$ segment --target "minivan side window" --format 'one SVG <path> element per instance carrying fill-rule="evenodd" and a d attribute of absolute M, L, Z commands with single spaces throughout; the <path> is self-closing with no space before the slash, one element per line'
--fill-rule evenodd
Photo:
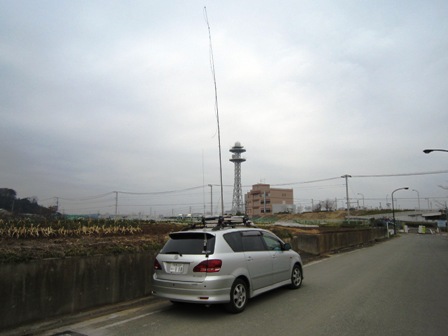
<path fill-rule="evenodd" d="M 280 241 L 269 235 L 264 234 L 263 237 L 264 240 L 269 250 L 276 251 L 280 251 L 282 250 L 282 246 Z"/>
<path fill-rule="evenodd" d="M 258 231 L 246 231 L 242 232 L 242 239 L 243 247 L 244 251 L 266 251 L 266 247 L 264 243 L 260 232 Z"/>
<path fill-rule="evenodd" d="M 234 252 L 260 251 L 267 251 L 266 245 L 260 232 L 258 231 L 241 231 L 229 233 L 224 235 L 224 238 Z"/>
<path fill-rule="evenodd" d="M 229 233 L 224 235 L 224 238 L 234 252 L 243 252 L 243 249 L 241 232 L 232 232 L 234 233 Z"/>

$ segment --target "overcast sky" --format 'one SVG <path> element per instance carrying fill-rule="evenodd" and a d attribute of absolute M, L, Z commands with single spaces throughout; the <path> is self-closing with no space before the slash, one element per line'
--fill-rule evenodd
<path fill-rule="evenodd" d="M 391 0 L 191 1 L 68 1 L 0 0 L 0 187 L 15 189 L 19 198 L 35 197 L 45 206 L 58 202 L 64 213 L 114 213 L 116 190 L 118 194 L 118 213 L 164 214 L 198 212 L 209 209 L 211 184 L 215 209 L 220 200 L 219 152 L 214 87 L 210 58 L 210 43 L 203 9 L 206 5 L 211 32 L 218 96 L 225 208 L 231 208 L 234 168 L 229 150 L 238 140 L 247 150 L 242 168 L 243 194 L 258 182 L 294 189 L 295 204 L 303 206 L 310 205 L 312 200 L 337 199 L 341 207 L 346 194 L 344 175 L 349 173 L 349 195 L 352 201 L 374 207 L 385 207 L 394 189 L 409 186 L 409 191 L 396 191 L 397 207 L 416 208 L 419 197 L 422 207 L 439 208 L 448 199 L 448 153 L 423 154 L 423 148 L 448 148 L 448 2 L 444 0 Z"/>

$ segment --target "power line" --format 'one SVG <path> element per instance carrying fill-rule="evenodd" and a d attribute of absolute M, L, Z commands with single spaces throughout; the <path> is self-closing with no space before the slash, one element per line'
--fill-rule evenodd
<path fill-rule="evenodd" d="M 271 184 L 271 186 L 284 186 L 291 185 L 304 184 L 315 183 L 327 181 L 333 180 L 340 179 L 340 177 L 331 177 L 333 178 L 328 178 L 316 180 L 305 181 L 299 182 L 282 183 L 280 184 Z"/>
<path fill-rule="evenodd" d="M 174 190 L 151 192 L 138 192 L 116 191 L 117 193 L 127 195 L 137 195 L 141 196 L 146 195 L 163 195 L 181 193 L 183 192 L 201 189 L 208 186 L 208 185 L 204 185 Z M 350 175 L 354 178 L 390 177 L 409 176 L 434 175 L 435 174 L 444 174 L 448 173 L 448 170 L 444 170 L 440 171 L 423 172 L 405 173 L 387 174 L 365 175 Z M 283 186 L 318 183 L 321 182 L 334 180 L 338 180 L 342 177 L 332 177 L 330 178 L 326 178 L 314 180 L 293 182 L 285 183 L 271 184 L 271 186 Z M 106 193 L 92 196 L 88 196 L 80 198 L 74 198 L 58 197 L 59 199 L 67 201 L 84 201 L 98 199 L 115 194 L 115 192 L 110 192 Z M 337 187 L 341 185 L 326 185 L 328 186 L 314 187 L 309 188 Z M 251 188 L 253 185 L 244 185 L 243 188 Z M 234 187 L 231 185 L 222 185 L 228 187 Z M 214 186 L 218 186 L 221 184 L 211 184 Z M 57 198 L 54 197 L 50 199 Z"/>
<path fill-rule="evenodd" d="M 176 190 L 165 191 L 153 192 L 143 192 L 137 193 L 139 192 L 134 192 L 116 191 L 121 194 L 134 195 L 160 195 L 165 194 L 178 193 L 186 191 L 201 189 L 205 186 L 202 185 L 200 186 L 192 187 L 184 189 Z"/>
<path fill-rule="evenodd" d="M 167 207 L 172 206 L 179 207 L 188 205 L 193 206 L 199 205 L 196 200 L 192 203 L 185 203 L 181 202 L 173 203 L 168 203 L 157 201 L 157 199 L 167 195 L 171 197 L 183 197 L 188 196 L 193 202 L 193 198 L 198 195 L 196 192 L 191 193 L 191 191 L 195 191 L 209 186 L 209 184 L 205 185 L 197 186 L 182 189 L 150 192 L 139 192 L 117 191 L 100 194 L 96 195 L 77 198 L 57 197 L 53 197 L 45 200 L 58 199 L 65 202 L 64 208 L 72 208 L 76 207 L 75 203 L 78 203 L 84 210 L 98 208 L 111 208 L 112 197 L 118 194 L 123 196 L 120 200 L 120 208 L 133 206 L 140 207 L 148 206 L 149 207 Z M 340 180 L 342 177 L 332 177 L 327 178 L 305 181 L 299 181 L 287 183 L 270 184 L 273 186 L 298 186 L 303 185 L 298 189 L 301 190 L 335 188 L 340 188 L 344 184 L 332 184 L 309 186 L 304 186 L 327 181 Z M 354 178 L 382 178 L 393 177 L 416 176 L 442 174 L 447 174 L 448 170 L 441 170 L 439 171 L 416 172 L 408 173 L 382 174 L 364 175 L 350 175 Z M 81 202 L 89 202 L 88 206 L 82 206 Z M 223 187 L 233 188 L 233 185 L 223 185 Z M 141 204 L 145 202 L 145 195 L 149 204 Z M 250 189 L 252 185 L 241 186 Z M 220 186 L 220 184 L 211 184 L 215 186 Z M 438 198 L 436 197 L 428 197 L 431 198 Z"/>
<path fill-rule="evenodd" d="M 102 198 L 113 194 L 115 192 L 108 192 L 110 193 L 106 193 L 98 195 L 93 196 L 89 196 L 82 198 L 69 198 L 59 197 L 55 197 L 53 198 L 58 198 L 62 200 L 69 201 L 84 201 L 96 199 Z"/>
<path fill-rule="evenodd" d="M 370 175 L 352 175 L 353 178 L 362 178 L 381 177 L 390 177 L 409 176 L 417 176 L 426 175 L 443 174 L 448 173 L 448 170 L 444 170 L 442 171 L 422 172 L 406 173 L 390 174 Z"/>

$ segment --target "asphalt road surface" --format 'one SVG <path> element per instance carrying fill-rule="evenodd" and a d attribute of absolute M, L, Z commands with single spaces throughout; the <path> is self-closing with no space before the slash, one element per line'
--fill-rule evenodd
<path fill-rule="evenodd" d="M 155 335 L 159 336 L 170 335 L 195 336 L 218 335 L 252 335 L 256 336 L 273 335 L 308 335 L 312 336 L 323 335 L 365 335 L 432 335 L 448 336 L 448 239 L 446 235 L 423 235 L 409 234 L 373 246 L 341 254 L 307 265 L 304 270 L 305 278 L 302 288 L 295 290 L 282 288 L 252 299 L 243 313 L 235 315 L 229 314 L 220 306 L 209 307 L 185 304 L 174 305 L 164 300 L 155 299 L 146 305 L 83 321 L 46 332 L 40 335 Z"/>

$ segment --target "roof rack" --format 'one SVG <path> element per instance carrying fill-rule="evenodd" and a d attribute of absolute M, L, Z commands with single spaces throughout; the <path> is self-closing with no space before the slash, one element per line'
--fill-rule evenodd
<path fill-rule="evenodd" d="M 201 218 L 201 223 L 193 223 L 183 230 L 187 230 L 197 228 L 212 228 L 213 232 L 227 227 L 231 227 L 233 228 L 238 226 L 251 227 L 255 227 L 255 225 L 251 222 L 247 216 L 209 216 Z"/>

